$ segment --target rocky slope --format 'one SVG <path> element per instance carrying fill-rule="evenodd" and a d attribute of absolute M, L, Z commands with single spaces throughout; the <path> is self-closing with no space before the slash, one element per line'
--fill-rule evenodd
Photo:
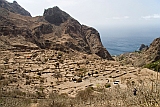
<path fill-rule="evenodd" d="M 12 12 L 26 16 L 31 16 L 31 14 L 23 8 L 15 1 L 12 2 L 14 3 L 10 3 L 5 0 L 0 0 L 0 7 L 4 8 L 11 12 Z"/>
<path fill-rule="evenodd" d="M 150 63 L 156 62 L 156 61 L 160 60 L 160 38 L 156 38 L 150 45 L 148 48 L 142 49 L 142 51 L 130 53 L 126 53 L 121 55 L 117 57 L 117 61 L 118 60 L 124 64 L 131 64 L 135 66 L 140 66 L 140 67 Z"/>
<path fill-rule="evenodd" d="M 143 52 L 143 53 L 147 55 L 148 62 L 149 61 L 150 61 L 154 62 L 160 60 L 160 38 L 156 38 L 150 45 L 149 49 Z"/>
<path fill-rule="evenodd" d="M 7 48 L 11 49 L 15 48 L 32 49 L 53 49 L 62 51 L 67 52 L 72 51 L 76 51 L 85 53 L 90 54 L 95 54 L 105 59 L 112 59 L 112 58 L 108 52 L 103 46 L 100 39 L 100 36 L 97 30 L 91 27 L 86 26 L 82 25 L 68 14 L 57 7 L 53 7 L 53 8 L 46 9 L 43 16 L 35 17 L 31 17 L 19 15 L 14 13 L 10 12 L 3 8 L 0 8 L 1 12 L 0 13 L 0 40 L 2 48 Z"/>

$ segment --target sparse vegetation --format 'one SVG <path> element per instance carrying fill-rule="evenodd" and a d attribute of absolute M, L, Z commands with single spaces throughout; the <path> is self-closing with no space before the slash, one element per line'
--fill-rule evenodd
<path fill-rule="evenodd" d="M 5 98 L 0 98 L 0 103 L 1 107 L 30 107 L 31 103 L 31 99 L 23 98 L 17 98 L 7 97 L 3 97 Z"/>
<path fill-rule="evenodd" d="M 157 70 L 160 69 L 160 60 L 158 60 L 158 61 L 150 63 L 144 66 L 144 67 L 155 71 L 159 71 Z"/>
<path fill-rule="evenodd" d="M 106 88 L 110 88 L 111 86 L 112 85 L 108 83 L 106 84 L 105 85 Z"/>
<path fill-rule="evenodd" d="M 107 89 L 111 86 L 110 84 L 106 84 L 104 88 L 102 87 L 92 88 L 94 87 L 89 87 L 84 90 L 79 91 L 74 99 L 70 97 L 66 94 L 59 94 L 54 92 L 49 94 L 49 98 L 45 98 L 45 95 L 43 91 L 45 89 L 42 87 L 40 87 L 37 92 L 37 96 L 31 96 L 35 99 L 37 99 L 37 101 L 36 102 L 28 97 L 27 99 L 27 93 L 25 93 L 19 90 L 15 90 L 8 92 L 2 93 L 0 99 L 0 104 L 4 107 L 30 107 L 31 104 L 38 103 L 37 107 L 84 107 L 88 107 L 92 105 L 94 107 L 119 107 L 117 106 L 130 107 L 132 106 L 137 107 L 158 107 L 160 103 L 160 99 L 159 92 L 160 94 L 160 89 L 159 87 L 155 87 L 149 88 L 148 85 L 144 85 L 145 83 L 144 81 L 142 84 L 143 85 L 135 86 L 135 84 L 130 84 L 128 88 L 126 89 L 122 89 L 118 86 L 109 90 Z M 137 95 L 135 96 L 133 93 L 133 87 L 136 87 L 137 91 Z M 156 84 L 155 81 L 153 84 L 157 85 Z M 6 97 L 3 96 L 5 95 Z"/>

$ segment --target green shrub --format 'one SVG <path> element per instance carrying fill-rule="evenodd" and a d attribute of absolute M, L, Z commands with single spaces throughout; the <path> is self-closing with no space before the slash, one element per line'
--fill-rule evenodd
<path fill-rule="evenodd" d="M 111 86 L 111 84 L 107 83 L 106 85 L 105 83 L 105 88 L 110 88 Z"/>
<path fill-rule="evenodd" d="M 158 60 L 158 61 L 150 63 L 144 66 L 144 68 L 146 68 L 156 71 L 160 68 L 160 60 Z"/>
<path fill-rule="evenodd" d="M 58 56 L 62 56 L 64 54 L 62 52 L 58 52 Z"/>

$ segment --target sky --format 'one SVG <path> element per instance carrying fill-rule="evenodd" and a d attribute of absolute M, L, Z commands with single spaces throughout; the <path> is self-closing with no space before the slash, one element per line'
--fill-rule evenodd
<path fill-rule="evenodd" d="M 42 16 L 44 11 L 44 9 L 51 8 L 55 6 L 57 6 L 62 10 L 66 12 L 76 19 L 82 24 L 83 24 L 97 28 L 108 27 L 126 27 L 131 26 L 129 27 L 144 26 L 160 26 L 160 0 L 16 0 L 21 6 L 30 12 L 32 16 Z M 6 0 L 9 2 L 13 2 L 13 0 Z"/>

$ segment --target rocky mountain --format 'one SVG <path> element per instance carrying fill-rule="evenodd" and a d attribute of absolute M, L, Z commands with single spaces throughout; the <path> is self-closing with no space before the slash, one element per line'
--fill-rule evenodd
<path fill-rule="evenodd" d="M 67 52 L 72 51 L 76 51 L 85 53 L 90 54 L 95 54 L 102 58 L 112 60 L 111 56 L 101 43 L 100 36 L 97 30 L 91 27 L 86 26 L 82 25 L 68 14 L 57 7 L 53 7 L 53 8 L 46 9 L 43 16 L 34 17 L 30 17 L 10 12 L 3 8 L 0 8 L 0 42 L 1 48 L 6 48 L 11 49 L 15 48 L 26 49 L 53 49 L 62 51 Z"/>
<path fill-rule="evenodd" d="M 5 0 L 0 0 L 0 7 L 4 8 L 11 12 L 19 14 L 26 16 L 31 16 L 31 14 L 23 8 L 15 1 L 12 2 L 14 3 L 10 3 Z"/>

